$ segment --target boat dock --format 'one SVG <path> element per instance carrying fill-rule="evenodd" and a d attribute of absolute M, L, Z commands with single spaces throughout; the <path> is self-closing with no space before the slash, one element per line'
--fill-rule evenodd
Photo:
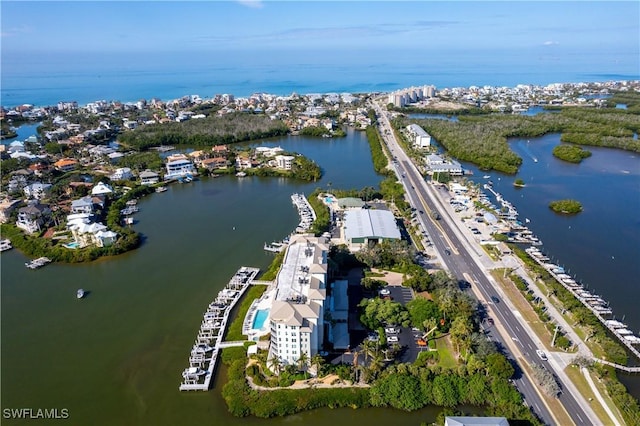
<path fill-rule="evenodd" d="M 584 289 L 583 285 L 578 282 L 565 272 L 564 267 L 549 262 L 549 258 L 545 255 L 536 247 L 530 247 L 525 250 L 529 256 L 548 271 L 553 276 L 555 280 L 572 293 L 575 298 L 577 299 L 594 314 L 603 325 L 631 352 L 640 360 L 640 352 L 635 345 L 640 345 L 640 337 L 636 336 L 629 330 L 625 324 L 612 318 L 614 313 L 603 298 Z"/>
<path fill-rule="evenodd" d="M 296 207 L 298 211 L 299 215 L 301 219 L 295 231 L 297 233 L 306 233 L 314 222 L 316 218 L 315 212 L 309 203 L 305 195 L 303 194 L 294 193 L 291 197 L 293 203 Z"/>
<path fill-rule="evenodd" d="M 25 263 L 25 266 L 30 269 L 37 269 L 51 262 L 52 262 L 52 260 L 46 257 L 41 257 Z"/>
<path fill-rule="evenodd" d="M 215 300 L 211 302 L 203 316 L 201 326 L 189 357 L 189 367 L 184 370 L 182 374 L 183 380 L 179 387 L 179 391 L 205 391 L 209 389 L 220 350 L 224 347 L 237 346 L 237 342 L 222 342 L 230 313 L 235 305 L 249 287 L 258 273 L 260 269 L 242 266 L 234 275 L 224 289 L 219 292 Z"/>

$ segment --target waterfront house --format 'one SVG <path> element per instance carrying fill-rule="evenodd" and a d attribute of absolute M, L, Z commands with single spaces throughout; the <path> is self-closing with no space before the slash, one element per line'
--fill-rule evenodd
<path fill-rule="evenodd" d="M 274 158 L 276 159 L 277 166 L 279 169 L 286 170 L 291 170 L 293 166 L 293 163 L 295 159 L 296 158 L 292 156 L 278 155 Z"/>
<path fill-rule="evenodd" d="M 159 181 L 159 174 L 151 171 L 148 169 L 139 174 L 140 182 L 143 185 L 150 185 L 157 184 Z"/>
<path fill-rule="evenodd" d="M 43 225 L 51 212 L 49 206 L 38 202 L 33 202 L 28 205 L 19 209 L 18 212 L 18 217 L 15 225 L 30 234 L 41 231 Z"/>
<path fill-rule="evenodd" d="M 193 163 L 192 163 L 186 159 L 176 159 L 174 160 L 170 160 L 166 163 L 166 172 L 164 178 L 166 180 L 183 177 L 190 175 L 196 174 L 196 172 Z M 172 157 L 175 157 L 170 155 L 169 159 Z"/>
<path fill-rule="evenodd" d="M 106 226 L 100 223 L 76 223 L 70 226 L 70 228 L 75 241 L 80 249 L 87 246 L 94 245 L 98 247 L 106 247 L 112 244 L 117 240 L 117 233 L 108 230 Z"/>
<path fill-rule="evenodd" d="M 201 166 L 211 171 L 213 170 L 226 168 L 229 164 L 229 162 L 226 158 L 222 157 L 214 157 L 212 158 L 208 158 L 201 161 Z"/>

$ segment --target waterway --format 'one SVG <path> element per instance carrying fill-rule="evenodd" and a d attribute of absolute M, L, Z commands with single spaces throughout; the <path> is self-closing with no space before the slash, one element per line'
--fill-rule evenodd
<path fill-rule="evenodd" d="M 354 188 L 377 186 L 381 178 L 374 173 L 365 134 L 350 131 L 346 138 L 321 138 L 287 137 L 263 141 L 260 145 L 279 146 L 308 156 L 320 164 L 325 174 L 319 182 L 305 183 L 285 179 L 249 177 L 240 179 L 230 176 L 171 186 L 168 192 L 152 195 L 140 201 L 136 227 L 145 237 L 142 248 L 118 257 L 80 265 L 49 265 L 35 272 L 24 267 L 25 257 L 15 249 L 1 255 L 2 301 L 2 408 L 68 408 L 74 424 L 176 424 L 218 421 L 224 424 L 306 424 L 312 426 L 353 422 L 411 424 L 433 421 L 438 409 L 432 408 L 409 414 L 390 409 L 352 410 L 317 410 L 283 419 L 237 419 L 229 416 L 220 392 L 224 369 L 220 370 L 211 393 L 179 393 L 178 387 L 203 311 L 240 265 L 267 267 L 273 255 L 263 252 L 262 243 L 280 239 L 292 231 L 299 220 L 289 197 L 294 192 L 310 192 L 317 187 Z M 513 147 L 525 160 L 519 175 L 528 185 L 520 191 L 511 186 L 514 177 L 491 173 L 497 190 L 516 205 L 522 216 L 530 218 L 532 230 L 545 242 L 544 249 L 612 304 L 615 312 L 637 331 L 640 325 L 634 305 L 640 291 L 633 277 L 638 277 L 638 174 L 640 170 L 637 156 L 617 150 L 593 149 L 594 155 L 578 166 L 558 162 L 551 154 L 557 136 L 550 135 L 535 141 L 513 141 Z M 547 209 L 548 200 L 568 197 L 581 200 L 586 211 L 575 217 L 557 216 Z M 89 292 L 85 300 L 76 300 L 75 292 L 80 286 Z M 29 136 L 30 125 L 21 127 L 19 140 Z M 539 159 L 537 163 L 527 159 L 525 148 Z M 483 173 L 477 170 L 473 178 L 481 183 Z"/>

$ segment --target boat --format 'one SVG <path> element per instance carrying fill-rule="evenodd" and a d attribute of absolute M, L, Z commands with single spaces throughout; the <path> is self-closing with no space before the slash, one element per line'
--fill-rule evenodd
<path fill-rule="evenodd" d="M 265 242 L 264 247 L 263 247 L 265 251 L 273 252 L 277 253 L 283 251 L 286 247 L 285 243 L 281 242 L 273 242 L 270 244 L 266 244 Z"/>
<path fill-rule="evenodd" d="M 483 178 L 486 179 L 490 179 L 491 176 L 489 175 L 484 175 Z"/>
<path fill-rule="evenodd" d="M 241 171 L 241 172 L 236 173 L 236 177 L 244 177 L 248 175 L 246 173 Z"/>
<path fill-rule="evenodd" d="M 134 218 L 130 216 L 129 216 L 125 218 L 125 222 L 127 225 L 131 225 L 134 224 Z"/>
<path fill-rule="evenodd" d="M 156 188 L 155 192 L 158 193 L 164 192 L 167 191 L 167 187 L 165 186 L 160 186 Z"/>
<path fill-rule="evenodd" d="M 85 295 L 85 291 L 81 288 L 77 290 L 77 297 L 78 299 L 82 299 Z"/>
<path fill-rule="evenodd" d="M 11 243 L 9 239 L 2 239 L 4 240 L 0 240 L 0 251 L 5 251 L 13 248 Z"/>
<path fill-rule="evenodd" d="M 182 374 L 184 378 L 189 379 L 187 378 L 196 379 L 200 376 L 207 374 L 207 371 L 197 367 L 192 367 L 185 369 Z"/>
<path fill-rule="evenodd" d="M 50 259 L 46 257 L 40 257 L 29 262 L 25 262 L 25 266 L 30 269 L 36 269 L 41 267 L 51 262 L 51 259 Z"/>

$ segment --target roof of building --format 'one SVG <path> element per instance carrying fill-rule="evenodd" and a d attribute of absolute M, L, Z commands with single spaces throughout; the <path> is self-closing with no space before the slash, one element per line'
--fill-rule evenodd
<path fill-rule="evenodd" d="M 359 198 L 352 197 L 348 197 L 344 198 L 336 199 L 340 208 L 362 208 L 365 204 L 363 200 Z"/>
<path fill-rule="evenodd" d="M 460 416 L 445 417 L 445 426 L 509 426 L 508 420 L 504 417 L 482 417 Z"/>
<path fill-rule="evenodd" d="M 400 232 L 396 224 L 395 218 L 392 212 L 385 210 L 379 210 L 364 209 L 360 210 L 347 210 L 345 217 L 345 237 L 349 240 L 356 238 L 370 238 L 374 237 L 392 239 L 401 239 Z"/>

